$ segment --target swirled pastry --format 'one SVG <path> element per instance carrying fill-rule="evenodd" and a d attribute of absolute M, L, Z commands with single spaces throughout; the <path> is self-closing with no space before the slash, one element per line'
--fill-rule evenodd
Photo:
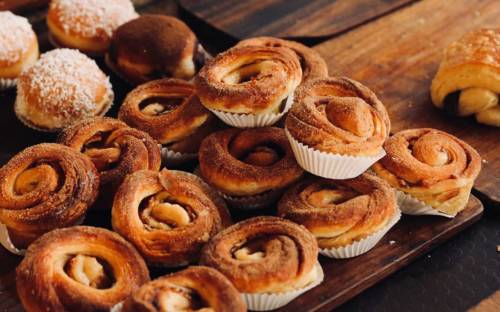
<path fill-rule="evenodd" d="M 195 79 L 196 90 L 202 104 L 208 108 L 229 113 L 250 114 L 280 113 L 284 108 L 285 100 L 292 95 L 302 78 L 302 73 L 299 61 L 294 52 L 288 48 L 278 47 L 252 46 L 236 46 L 210 60 L 200 71 Z"/>
<path fill-rule="evenodd" d="M 13 157 L 9 162 L 0 169 L 0 222 L 6 225 L 12 243 L 18 248 L 24 248 L 44 233 L 56 228 L 70 226 L 81 222 L 87 210 L 93 203 L 97 196 L 99 185 L 99 179 L 96 169 L 89 158 L 65 146 L 51 143 L 45 143 L 29 147 Z"/>
<path fill-rule="evenodd" d="M 328 68 L 324 59 L 314 50 L 298 42 L 271 37 L 256 37 L 240 41 L 236 46 L 255 46 L 278 47 L 283 47 L 291 49 L 296 55 L 300 63 L 302 71 L 302 83 L 306 82 L 312 79 L 321 78 L 326 78 L 328 75 Z"/>
<path fill-rule="evenodd" d="M 210 184 L 225 195 L 240 197 L 251 196 L 282 190 L 300 178 L 303 171 L 296 162 L 283 130 L 279 128 L 266 127 L 243 130 L 234 128 L 220 131 L 212 134 L 203 141 L 200 150 L 199 157 L 201 174 L 206 180 Z"/>
<path fill-rule="evenodd" d="M 431 206 L 441 212 L 452 215 L 464 209 L 467 203 L 473 184 L 481 169 L 481 159 L 479 155 L 473 148 L 463 141 L 447 133 L 434 129 L 425 128 L 400 131 L 386 141 L 384 147 L 388 154 L 372 167 L 376 174 L 388 182 L 393 187 Z"/>
<path fill-rule="evenodd" d="M 500 105 L 499 101 L 500 93 L 500 28 L 495 29 L 482 29 L 471 32 L 465 35 L 459 40 L 453 43 L 446 49 L 444 58 L 435 77 L 432 82 L 431 91 L 432 100 L 434 104 L 450 113 L 460 116 L 475 115 L 478 122 L 493 126 L 500 127 Z"/>
<path fill-rule="evenodd" d="M 227 278 L 217 271 L 211 268 L 202 266 L 193 266 L 184 270 L 164 276 L 145 284 L 138 290 L 131 295 L 123 304 L 122 312 L 151 311 L 191 311 L 214 312 L 243 312 L 247 311 L 239 293 Z"/>
<path fill-rule="evenodd" d="M 313 235 L 303 227 L 290 221 L 275 217 L 254 217 L 240 222 L 224 230 L 214 237 L 203 249 L 200 264 L 215 268 L 226 276 L 240 292 L 249 293 L 280 293 L 300 289 L 317 279 L 315 267 L 317 262 L 318 248 L 316 241 Z"/>
<path fill-rule="evenodd" d="M 379 153 L 389 133 L 390 125 L 388 114 L 384 106 L 372 91 L 360 83 L 346 78 L 324 78 L 310 81 L 298 88 L 295 97 L 295 102 L 286 119 L 286 128 L 294 139 L 307 146 L 323 152 L 345 155 L 367 156 Z"/>
<path fill-rule="evenodd" d="M 184 22 L 174 17 L 162 15 L 146 14 L 136 19 L 124 24 L 117 29 L 113 36 L 107 58 L 108 65 L 128 82 L 134 85 L 166 77 L 178 78 L 188 80 L 193 77 L 205 61 L 206 53 L 198 42 L 195 35 Z"/>
<path fill-rule="evenodd" d="M 144 169 L 155 170 L 159 170 L 161 164 L 160 151 L 156 142 L 146 133 L 136 129 L 129 127 L 124 123 L 116 119 L 105 117 L 98 117 L 85 120 L 65 129 L 61 134 L 59 138 L 59 142 L 81 152 L 89 157 L 94 163 L 100 174 L 101 185 L 108 187 L 114 190 L 119 186 L 127 174 Z"/>
<path fill-rule="evenodd" d="M 177 79 L 162 79 L 146 83 L 138 87 L 129 93 L 121 106 L 118 117 L 132 127 L 137 128 L 148 133 L 158 142 L 171 151 L 188 154 L 197 153 L 202 139 L 216 128 L 216 121 L 212 114 L 202 106 L 194 92 L 194 87 L 191 83 Z"/>
<path fill-rule="evenodd" d="M 127 177 L 116 193 L 112 211 L 112 222 L 114 230 L 133 243 L 139 251 L 150 264 L 161 266 L 180 266 L 185 265 L 198 259 L 201 247 L 215 234 L 231 223 L 230 216 L 224 203 L 201 179 L 191 174 L 179 171 L 170 171 L 164 170 L 160 173 L 152 171 L 139 171 L 132 174 Z"/>
<path fill-rule="evenodd" d="M 122 24 L 138 16 L 131 1 L 129 0 L 51 0 L 47 16 L 47 25 L 50 32 L 50 38 L 55 46 L 61 46 L 78 49 L 84 52 L 92 54 L 104 54 L 108 49 L 113 32 Z"/>
<path fill-rule="evenodd" d="M 365 238 L 387 226 L 395 214 L 397 208 L 394 192 L 386 182 L 376 176 L 366 173 L 354 179 L 342 180 L 334 180 L 319 178 L 310 178 L 296 184 L 287 191 L 280 201 L 278 208 L 278 215 L 303 225 L 314 234 L 320 248 L 336 248 L 348 245 Z"/>
<path fill-rule="evenodd" d="M 19 297 L 25 310 L 29 312 L 56 311 L 108 311 L 113 305 L 126 299 L 128 295 L 135 291 L 143 284 L 149 281 L 149 274 L 145 263 L 133 246 L 117 234 L 105 229 L 86 226 L 77 226 L 68 228 L 55 230 L 44 235 L 29 247 L 25 257 L 16 270 L 16 284 Z"/>

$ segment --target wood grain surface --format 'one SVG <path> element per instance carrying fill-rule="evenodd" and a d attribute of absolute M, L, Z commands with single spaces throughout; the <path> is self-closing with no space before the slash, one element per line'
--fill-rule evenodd
<path fill-rule="evenodd" d="M 447 115 L 432 104 L 430 98 L 430 84 L 441 60 L 444 48 L 468 31 L 482 27 L 500 27 L 500 4 L 498 0 L 426 0 L 412 5 L 390 15 L 359 28 L 339 37 L 325 42 L 315 48 L 327 61 L 331 74 L 348 76 L 362 82 L 376 92 L 389 111 L 393 132 L 408 128 L 425 127 L 437 128 L 451 133 L 466 141 L 478 150 L 483 159 L 483 167 L 474 187 L 489 199 L 500 204 L 500 129 L 477 124 L 472 118 L 461 118 Z"/>
<path fill-rule="evenodd" d="M 279 37 L 325 37 L 334 35 L 388 13 L 414 1 L 415 0 L 359 0 L 355 1 L 345 0 L 334 1 L 328 0 L 269 0 L 265 1 L 259 0 L 228 0 L 224 1 L 216 0 L 180 0 L 179 3 L 182 8 L 219 30 L 239 39 L 255 36 L 269 35 Z"/>

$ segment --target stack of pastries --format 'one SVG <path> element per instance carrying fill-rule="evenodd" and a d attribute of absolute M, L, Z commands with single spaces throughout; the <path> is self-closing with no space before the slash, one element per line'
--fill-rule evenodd
<path fill-rule="evenodd" d="M 250 38 L 213 57 L 207 54 L 189 27 L 174 17 L 155 15 L 138 16 L 129 0 L 96 1 L 52 0 L 47 18 L 51 41 L 57 48 L 38 57 L 37 39 L 26 19 L 1 12 L 0 35 L 0 88 L 18 87 L 14 110 L 21 122 L 36 131 L 58 132 L 57 143 L 44 143 L 26 148 L 0 168 L 0 244 L 13 253 L 25 256 L 16 272 L 17 292 L 26 311 L 221 311 L 270 310 L 279 308 L 323 282 L 324 274 L 317 255 L 333 258 L 352 258 L 370 251 L 399 220 L 402 213 L 454 217 L 465 207 L 482 162 L 478 153 L 464 141 L 437 129 L 408 129 L 390 135 L 391 123 L 385 106 L 368 87 L 350 78 L 329 76 L 326 62 L 313 50 L 297 42 L 268 37 Z M 435 105 L 448 107 L 450 94 L 461 93 L 454 107 L 462 115 L 475 113 L 478 120 L 494 125 L 498 99 L 488 95 L 499 91 L 496 80 L 473 81 L 457 92 L 460 81 L 448 82 L 452 65 L 476 50 L 460 47 L 482 41 L 484 53 L 498 49 L 498 32 L 480 30 L 481 41 L 471 34 L 450 50 L 432 86 Z M 105 117 L 115 98 L 109 79 L 90 57 L 103 57 L 110 70 L 133 87 L 119 107 L 117 118 Z M 111 224 L 108 229 L 81 225 L 88 213 Z M 152 280 L 147 267 L 166 268 L 175 272 Z M 498 61 L 487 68 L 472 68 L 497 78 Z M 471 109 L 466 103 L 476 93 L 485 103 Z"/>

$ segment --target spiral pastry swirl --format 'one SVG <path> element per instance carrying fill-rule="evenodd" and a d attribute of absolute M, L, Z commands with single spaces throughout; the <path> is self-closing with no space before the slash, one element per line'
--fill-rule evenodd
<path fill-rule="evenodd" d="M 200 263 L 214 268 L 224 274 L 235 286 L 240 292 L 251 293 L 268 293 L 283 292 L 301 288 L 314 280 L 315 267 L 318 253 L 318 245 L 313 235 L 302 226 L 284 219 L 266 216 L 253 218 L 242 221 L 220 232 L 204 247 Z"/>
<path fill-rule="evenodd" d="M 271 37 L 256 37 L 240 41 L 236 46 L 255 46 L 278 47 L 283 47 L 291 49 L 296 55 L 300 63 L 302 71 L 302 77 L 301 84 L 312 79 L 325 78 L 328 76 L 328 68 L 324 59 L 314 50 L 298 42 Z"/>
<path fill-rule="evenodd" d="M 397 133 L 386 141 L 384 148 L 388 154 L 373 166 L 373 170 L 393 187 L 410 195 L 447 214 L 454 214 L 464 208 L 468 200 L 471 188 L 481 169 L 481 159 L 479 155 L 470 145 L 449 134 L 435 129 L 424 128 L 405 130 Z"/>
<path fill-rule="evenodd" d="M 345 78 L 326 78 L 311 81 L 299 87 L 296 93 L 294 104 L 286 119 L 286 128 L 295 139 L 304 144 L 320 151 L 345 155 L 372 155 L 378 153 L 389 133 L 390 125 L 388 114 L 384 106 L 372 91 L 358 82 Z"/>
<path fill-rule="evenodd" d="M 200 249 L 212 236 L 231 223 L 230 216 L 224 203 L 207 185 L 194 175 L 179 171 L 170 171 L 164 170 L 160 173 L 152 171 L 139 171 L 132 174 L 127 177 L 116 193 L 112 211 L 112 222 L 114 230 L 133 243 L 149 264 L 170 267 L 185 265 L 198 259 Z"/>
<path fill-rule="evenodd" d="M 303 225 L 315 235 L 320 248 L 335 248 L 345 246 L 362 239 L 376 232 L 386 226 L 396 212 L 396 199 L 393 191 L 385 181 L 373 175 L 365 173 L 355 179 L 341 180 L 332 180 L 315 177 L 307 179 L 298 183 L 289 189 L 282 198 L 278 206 L 278 215 Z"/>
<path fill-rule="evenodd" d="M 129 127 L 124 123 L 116 119 L 105 117 L 97 117 L 88 119 L 67 128 L 62 133 L 59 139 L 59 142 L 81 152 L 91 158 L 100 174 L 101 185 L 103 185 L 114 190 L 120 185 L 126 175 L 133 172 L 144 169 L 155 170 L 159 170 L 161 163 L 160 150 L 157 143 L 146 133 L 136 129 Z"/>
<path fill-rule="evenodd" d="M 141 130 L 149 134 L 160 144 L 168 146 L 171 150 L 187 153 L 197 153 L 202 140 L 207 135 L 215 128 L 215 119 L 211 113 L 201 105 L 194 91 L 194 86 L 187 81 L 176 79 L 162 79 L 152 81 L 139 86 L 128 94 L 119 111 L 118 117 L 130 126 Z"/>
<path fill-rule="evenodd" d="M 12 242 L 19 248 L 24 248 L 44 233 L 56 228 L 70 226 L 80 222 L 88 209 L 93 203 L 98 193 L 99 179 L 96 169 L 89 158 L 63 145 L 50 143 L 45 143 L 29 147 L 13 157 L 9 162 L 0 169 L 0 222 L 6 225 Z"/>
<path fill-rule="evenodd" d="M 207 181 L 225 194 L 237 196 L 243 196 L 254 195 L 286 187 L 299 179 L 303 171 L 296 162 L 284 132 L 282 129 L 270 127 L 243 130 L 239 129 L 228 129 L 211 134 L 202 143 L 199 157 L 201 174 Z"/>
<path fill-rule="evenodd" d="M 226 277 L 212 268 L 200 266 L 192 266 L 186 269 L 157 279 L 145 284 L 125 301 L 121 312 L 151 311 L 189 311 L 212 312 L 246 312 L 246 307 L 239 293 Z"/>
<path fill-rule="evenodd" d="M 44 235 L 33 243 L 28 249 L 25 257 L 16 270 L 16 284 L 19 297 L 25 310 L 30 312 L 43 311 L 108 311 L 114 305 L 126 299 L 128 295 L 135 291 L 143 284 L 149 281 L 149 274 L 145 263 L 133 246 L 117 234 L 105 229 L 86 226 L 76 226 L 67 228 L 55 230 Z"/>
<path fill-rule="evenodd" d="M 495 29 L 481 29 L 468 33 L 452 44 L 446 49 L 444 58 L 434 79 L 431 86 L 431 93 L 433 104 L 452 114 L 460 116 L 467 116 L 474 115 L 477 121 L 488 125 L 500 127 L 500 28 Z"/>
<path fill-rule="evenodd" d="M 202 104 L 208 108 L 231 113 L 246 114 L 277 113 L 283 109 L 284 100 L 294 93 L 295 88 L 299 85 L 302 78 L 302 73 L 299 61 L 294 52 L 287 48 L 251 46 L 241 46 L 232 48 L 208 61 L 195 78 L 196 90 Z"/>

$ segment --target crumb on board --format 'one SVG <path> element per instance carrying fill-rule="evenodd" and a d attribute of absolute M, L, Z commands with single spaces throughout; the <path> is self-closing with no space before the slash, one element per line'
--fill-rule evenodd
<path fill-rule="evenodd" d="M 498 253 L 499 251 L 500 253 L 500 245 L 497 245 L 496 249 Z"/>
<path fill-rule="evenodd" d="M 394 245 L 396 242 L 397 241 L 391 240 L 389 242 L 390 245 Z"/>

